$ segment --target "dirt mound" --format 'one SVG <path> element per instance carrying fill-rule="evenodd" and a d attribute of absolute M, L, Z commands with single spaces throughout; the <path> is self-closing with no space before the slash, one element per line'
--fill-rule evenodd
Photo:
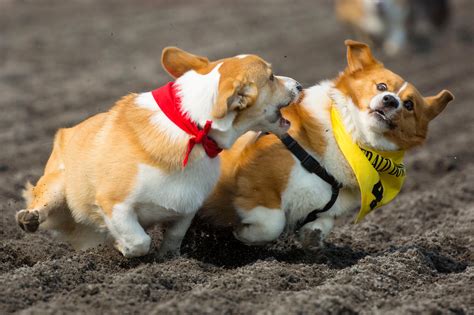
<path fill-rule="evenodd" d="M 149 90 L 168 79 L 159 65 L 159 56 L 163 46 L 176 45 L 211 58 L 240 53 L 255 52 L 273 62 L 275 71 L 297 78 L 306 86 L 335 75 L 345 65 L 343 41 L 346 33 L 336 22 L 329 2 L 237 1 L 219 5 L 212 1 L 186 2 L 113 1 L 44 1 L 39 2 L 7 1 L 0 3 L 0 90 L 2 95 L 0 121 L 0 284 L 0 313 L 19 312 L 37 314 L 68 313 L 184 313 L 369 314 L 474 314 L 473 228 L 474 224 L 474 114 L 470 98 L 474 97 L 473 78 L 474 31 L 472 20 L 474 2 L 466 0 L 453 1 L 455 15 L 449 28 L 434 41 L 430 53 L 409 51 L 393 60 L 382 57 L 386 65 L 411 81 L 425 94 L 433 94 L 444 88 L 452 90 L 457 99 L 434 123 L 426 145 L 407 156 L 408 181 L 402 193 L 394 202 L 370 215 L 361 224 L 353 225 L 354 213 L 339 219 L 323 250 L 317 253 L 305 252 L 291 234 L 266 247 L 248 247 L 238 243 L 227 230 L 217 231 L 196 222 L 185 239 L 182 257 L 168 261 L 159 261 L 154 253 L 139 259 L 125 259 L 113 250 L 104 247 L 78 253 L 43 232 L 32 235 L 24 234 L 14 223 L 14 213 L 23 207 L 19 191 L 27 179 L 38 180 L 50 150 L 56 128 L 72 125 L 93 114 L 107 109 L 113 102 L 128 91 Z M 151 230 L 157 248 L 161 235 L 160 229 Z"/>

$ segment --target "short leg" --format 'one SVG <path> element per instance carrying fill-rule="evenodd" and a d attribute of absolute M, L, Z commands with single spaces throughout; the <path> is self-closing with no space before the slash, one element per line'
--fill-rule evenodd
<path fill-rule="evenodd" d="M 285 212 L 280 209 L 270 209 L 262 206 L 258 206 L 250 210 L 243 210 L 237 211 L 242 219 L 241 221 L 242 225 L 234 230 L 234 236 L 239 240 L 249 245 L 256 245 L 266 243 L 277 239 L 285 228 L 286 222 Z"/>
<path fill-rule="evenodd" d="M 167 229 L 160 247 L 159 252 L 159 257 L 174 257 L 180 255 L 180 249 L 182 241 L 188 229 L 191 224 L 195 214 L 195 212 L 182 216 L 171 224 Z"/>
<path fill-rule="evenodd" d="M 323 242 L 326 237 L 332 229 L 334 224 L 334 218 L 330 216 L 322 216 L 313 221 L 308 223 L 302 227 L 299 233 L 300 239 L 304 248 L 311 250 L 317 250 L 323 248 L 324 244 Z"/>
<path fill-rule="evenodd" d="M 27 202 L 27 209 L 21 210 L 16 214 L 16 219 L 19 226 L 27 232 L 33 233 L 39 228 L 40 224 L 46 221 L 50 213 L 51 212 L 65 205 L 64 176 L 63 171 L 59 170 L 54 172 L 43 175 L 34 188 L 29 182 L 25 188 L 24 195 Z"/>
<path fill-rule="evenodd" d="M 151 243 L 151 238 L 145 231 L 138 221 L 137 215 L 133 208 L 130 205 L 122 203 L 123 204 L 116 204 L 113 208 L 111 217 L 106 217 L 105 221 L 107 227 L 115 241 L 115 246 L 126 258 L 137 257 L 145 255 L 149 252 Z"/>

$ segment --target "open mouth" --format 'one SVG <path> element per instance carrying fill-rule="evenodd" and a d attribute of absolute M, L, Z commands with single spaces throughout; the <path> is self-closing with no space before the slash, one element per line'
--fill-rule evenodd
<path fill-rule="evenodd" d="M 392 121 L 392 120 L 387 117 L 383 111 L 377 109 L 371 111 L 371 114 L 374 114 L 379 120 L 383 121 L 392 129 L 396 127 L 396 126 Z"/>
<path fill-rule="evenodd" d="M 278 123 L 281 128 L 287 129 L 289 128 L 291 124 L 290 121 L 289 121 L 282 116 L 281 109 L 278 109 L 277 113 L 276 111 L 277 119 Z"/>
<path fill-rule="evenodd" d="M 291 124 L 290 121 L 289 121 L 282 116 L 281 110 L 285 107 L 289 106 L 290 102 L 287 103 L 278 105 L 275 113 L 276 117 L 275 121 L 273 122 L 278 122 L 280 128 L 287 129 L 289 128 Z"/>

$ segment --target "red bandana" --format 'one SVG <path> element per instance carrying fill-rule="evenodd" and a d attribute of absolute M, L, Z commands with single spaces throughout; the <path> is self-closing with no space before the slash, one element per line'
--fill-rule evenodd
<path fill-rule="evenodd" d="M 169 83 L 151 92 L 156 102 L 165 115 L 177 126 L 188 134 L 192 136 L 189 140 L 185 156 L 183 162 L 183 168 L 187 165 L 190 153 L 195 145 L 201 143 L 207 155 L 211 158 L 216 157 L 222 150 L 213 139 L 208 136 L 212 123 L 210 120 L 206 121 L 204 128 L 200 129 L 198 125 L 193 121 L 189 117 L 187 114 L 183 114 L 181 110 L 181 102 L 180 98 L 176 93 L 173 82 L 169 82 Z"/>

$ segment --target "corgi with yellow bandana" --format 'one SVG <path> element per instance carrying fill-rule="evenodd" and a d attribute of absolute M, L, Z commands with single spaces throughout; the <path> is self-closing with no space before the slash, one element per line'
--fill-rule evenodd
<path fill-rule="evenodd" d="M 223 152 L 219 183 L 202 208 L 201 215 L 219 225 L 232 226 L 236 238 L 247 244 L 260 244 L 275 240 L 285 230 L 298 230 L 304 246 L 319 248 L 333 226 L 334 218 L 357 207 L 361 207 L 355 221 L 361 221 L 368 213 L 392 200 L 399 193 L 406 175 L 403 159 L 404 152 L 423 143 L 427 135 L 429 122 L 442 112 L 448 103 L 455 98 L 446 89 L 434 96 L 425 97 L 408 81 L 387 69 L 373 56 L 368 46 L 363 43 L 347 40 L 347 68 L 334 80 L 326 81 L 304 90 L 304 95 L 297 104 L 292 104 L 283 111 L 285 118 L 292 123 L 288 133 L 284 136 L 247 134 L 238 140 L 231 150 Z"/>

